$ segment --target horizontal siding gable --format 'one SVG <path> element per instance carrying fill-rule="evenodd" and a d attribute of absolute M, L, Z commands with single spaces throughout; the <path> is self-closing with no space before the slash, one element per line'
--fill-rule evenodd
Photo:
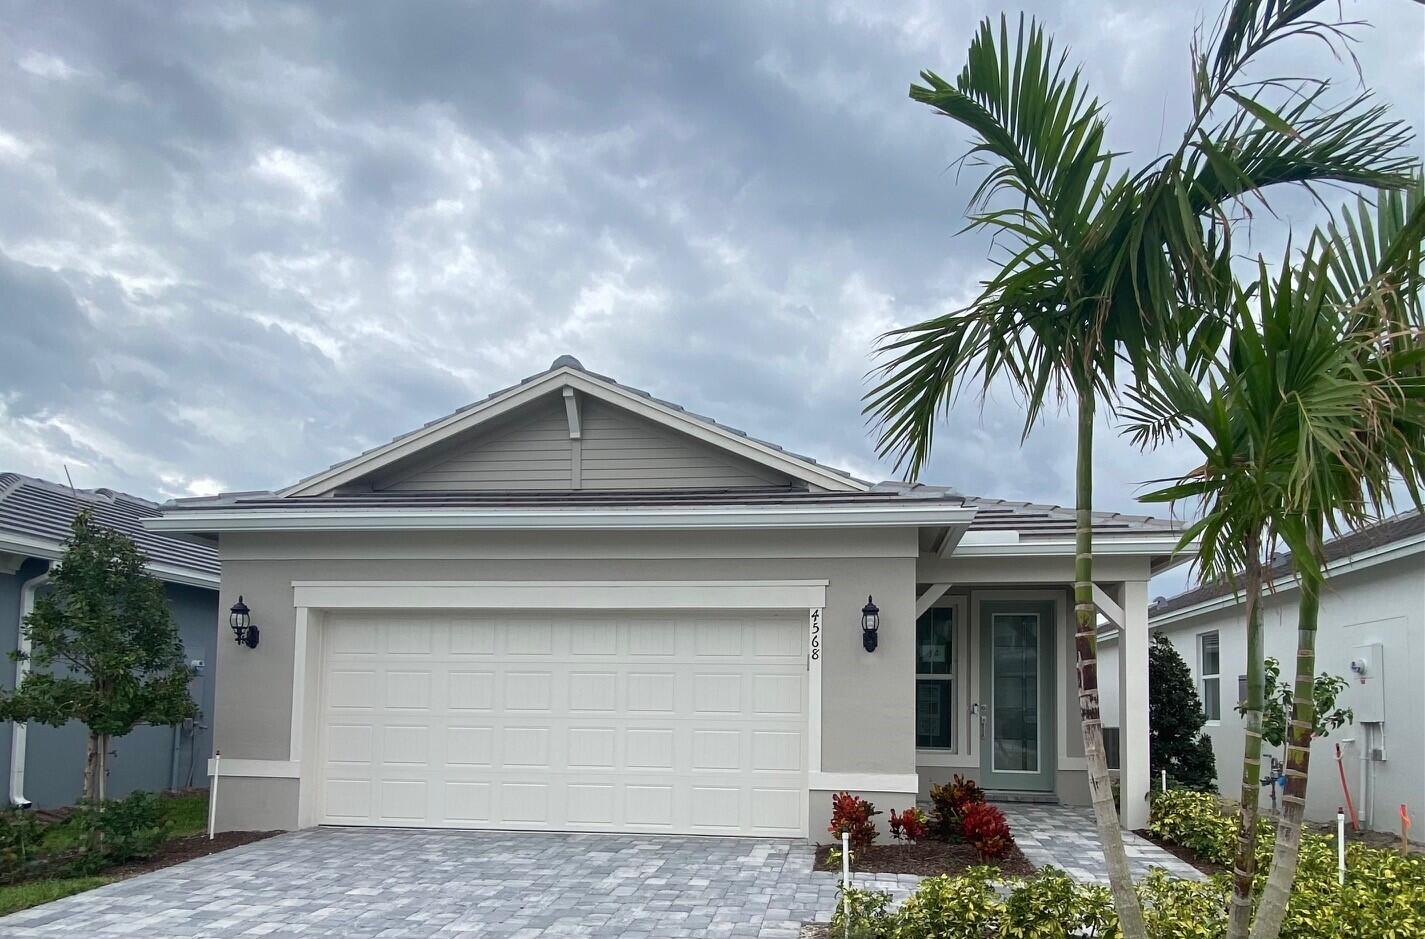
<path fill-rule="evenodd" d="M 496 428 L 472 431 L 470 436 L 405 463 L 403 467 L 372 480 L 372 489 L 388 491 L 432 492 L 535 490 L 654 490 L 792 487 L 791 477 L 587 395 L 580 396 L 581 439 L 576 443 L 570 439 L 566 409 L 562 396 L 555 394 L 529 403 L 506 417 Z M 574 460 L 579 460 L 580 484 L 574 487 Z"/>
<path fill-rule="evenodd" d="M 570 488 L 572 451 L 563 402 L 558 396 L 530 403 L 498 428 L 478 435 L 407 472 L 375 488 L 393 491 L 425 491 L 566 490 Z"/>
<path fill-rule="evenodd" d="M 582 488 L 611 490 L 640 489 L 726 488 L 790 486 L 789 477 L 601 401 L 585 397 L 582 403 Z"/>

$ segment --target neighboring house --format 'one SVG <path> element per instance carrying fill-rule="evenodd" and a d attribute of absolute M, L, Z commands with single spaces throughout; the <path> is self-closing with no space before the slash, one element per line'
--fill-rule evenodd
<path fill-rule="evenodd" d="M 1074 560 L 1071 511 L 966 497 L 935 486 L 872 485 L 586 370 L 566 355 L 544 372 L 279 491 L 176 501 L 149 529 L 215 540 L 223 565 L 222 607 L 243 599 L 261 633 L 257 648 L 220 643 L 215 745 L 221 752 L 220 829 L 290 829 L 322 824 L 808 836 L 823 834 L 833 791 L 858 790 L 885 808 L 910 806 L 934 782 L 965 772 L 993 790 L 1082 804 L 1088 796 L 1075 684 L 1069 592 Z M 1144 718 L 1124 731 L 1125 792 L 1147 793 L 1146 661 L 1147 583 L 1180 537 L 1171 524 L 1107 514 L 1094 519 L 1101 604 L 1132 630 L 1139 675 L 1127 685 Z M 1123 800 L 1129 824 L 1143 824 L 1143 798 Z M 865 636 L 867 598 L 879 609 L 879 632 Z"/>
<path fill-rule="evenodd" d="M 1316 648 L 1316 671 L 1344 677 L 1350 683 L 1337 702 L 1354 709 L 1356 719 L 1313 745 L 1307 812 L 1309 819 L 1331 821 L 1344 801 L 1335 748 L 1340 745 L 1345 773 L 1358 814 L 1375 829 L 1397 831 L 1401 804 L 1416 816 L 1425 811 L 1425 517 L 1413 512 L 1327 543 L 1328 577 L 1322 598 Z M 1244 726 L 1235 706 L 1245 697 L 1246 667 L 1245 615 L 1242 600 L 1228 585 L 1211 585 L 1156 601 L 1150 608 L 1150 627 L 1167 635 L 1191 668 L 1207 713 L 1222 793 L 1235 797 L 1240 789 Z M 1280 661 L 1284 680 L 1290 683 L 1295 665 L 1299 594 L 1288 557 L 1281 557 L 1268 572 L 1273 587 L 1264 600 L 1265 652 Z M 1120 712 L 1115 688 L 1105 698 L 1105 723 L 1114 725 Z M 1105 671 L 1112 672 L 1117 653 L 1114 641 L 1102 644 Z M 1279 749 L 1266 748 L 1263 776 L 1268 772 L 1267 756 L 1282 757 Z"/>
<path fill-rule="evenodd" d="M 163 583 L 190 662 L 202 663 L 190 689 L 202 712 L 196 721 L 177 727 L 141 727 L 114 742 L 114 755 L 109 762 L 108 794 L 117 797 L 138 789 L 158 790 L 174 786 L 207 786 L 206 760 L 210 752 L 219 569 L 213 548 L 142 529 L 141 520 L 159 515 L 157 504 L 106 489 L 80 490 L 12 473 L 0 473 L 0 647 L 7 651 L 26 647 L 19 625 L 32 608 L 36 595 L 45 590 L 50 565 L 61 556 L 74 518 L 82 508 L 90 510 L 96 522 L 127 534 L 150 559 L 149 571 Z M 77 721 L 60 728 L 0 723 L 0 770 L 8 781 L 9 803 L 54 807 L 72 804 L 81 795 L 87 732 Z M 0 667 L 0 686 L 10 690 L 28 665 L 5 660 Z"/>

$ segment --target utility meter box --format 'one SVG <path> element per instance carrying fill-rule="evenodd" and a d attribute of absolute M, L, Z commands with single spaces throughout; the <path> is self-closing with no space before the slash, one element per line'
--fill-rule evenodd
<path fill-rule="evenodd" d="M 1384 660 L 1383 647 L 1379 642 L 1354 646 L 1349 667 L 1350 692 L 1347 700 L 1354 713 L 1354 720 L 1358 723 L 1379 723 L 1384 721 L 1383 664 Z"/>

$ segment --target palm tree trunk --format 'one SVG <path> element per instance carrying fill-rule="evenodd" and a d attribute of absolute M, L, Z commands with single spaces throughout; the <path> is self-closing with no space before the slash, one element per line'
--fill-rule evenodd
<path fill-rule="evenodd" d="M 1270 868 L 1251 935 L 1252 939 L 1276 939 L 1283 923 L 1297 867 L 1306 799 L 1311 745 L 1316 718 L 1314 697 L 1315 649 L 1322 581 L 1316 574 L 1303 572 L 1301 576 L 1297 651 L 1292 716 L 1288 731 L 1285 766 L 1286 784 Z M 1313 518 L 1308 536 L 1319 545 L 1322 520 Z"/>
<path fill-rule="evenodd" d="M 1092 465 L 1095 398 L 1092 386 L 1078 388 L 1077 464 L 1076 469 L 1075 643 L 1080 710 L 1089 786 L 1107 873 L 1123 939 L 1146 939 L 1147 933 L 1125 850 L 1104 748 L 1100 708 L 1096 640 L 1097 612 L 1093 597 L 1092 518 Z M 1139 794 L 1122 792 L 1122 799 L 1136 798 Z"/>
<path fill-rule="evenodd" d="M 1247 656 L 1246 662 L 1248 685 L 1244 714 L 1244 751 L 1240 789 L 1239 834 L 1233 869 L 1233 891 L 1230 899 L 1227 939 L 1246 939 L 1252 918 L 1252 890 L 1255 877 L 1259 819 L 1262 737 L 1261 733 L 1264 702 L 1264 644 L 1261 599 L 1263 573 L 1258 540 L 1255 534 L 1247 536 L 1244 546 L 1246 557 L 1244 584 L 1246 608 Z"/>

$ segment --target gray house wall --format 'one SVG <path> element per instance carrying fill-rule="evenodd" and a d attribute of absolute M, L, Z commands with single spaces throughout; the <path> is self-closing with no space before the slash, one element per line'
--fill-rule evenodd
<path fill-rule="evenodd" d="M 224 571 L 221 609 L 243 594 L 263 632 L 258 650 L 220 643 L 215 718 L 217 743 L 225 759 L 289 759 L 294 649 L 293 580 L 535 580 L 566 581 L 689 580 L 702 581 L 826 579 L 829 583 L 824 622 L 822 770 L 827 773 L 914 774 L 914 608 L 917 541 L 913 529 L 759 532 L 466 532 L 229 534 L 222 537 L 220 551 Z M 220 830 L 293 828 L 297 825 L 298 782 L 292 779 L 224 777 L 217 811 Z M 882 610 L 881 647 L 872 655 L 861 648 L 860 610 L 870 593 Z M 814 834 L 825 829 L 830 793 L 811 792 L 809 830 Z M 908 796 L 868 793 L 891 806 Z"/>
<path fill-rule="evenodd" d="M 207 787 L 206 758 L 212 749 L 213 675 L 218 634 L 217 591 L 178 584 L 165 584 L 165 591 L 188 658 L 206 663 L 189 689 L 202 712 L 193 733 L 181 732 L 177 757 L 179 786 Z M 60 728 L 31 724 L 26 735 L 25 796 L 38 807 L 55 807 L 72 804 L 81 794 L 86 735 L 83 725 L 74 721 Z M 115 741 L 107 790 L 113 798 L 138 790 L 162 790 L 170 786 L 174 735 L 169 727 L 142 727 Z M 18 648 L 22 583 L 46 571 L 49 562 L 29 558 L 14 575 L 0 575 L 0 647 L 7 651 Z M 13 724 L 0 722 L 0 783 L 7 799 Z M 15 666 L 7 660 L 0 664 L 0 685 L 8 690 L 14 687 Z"/>

